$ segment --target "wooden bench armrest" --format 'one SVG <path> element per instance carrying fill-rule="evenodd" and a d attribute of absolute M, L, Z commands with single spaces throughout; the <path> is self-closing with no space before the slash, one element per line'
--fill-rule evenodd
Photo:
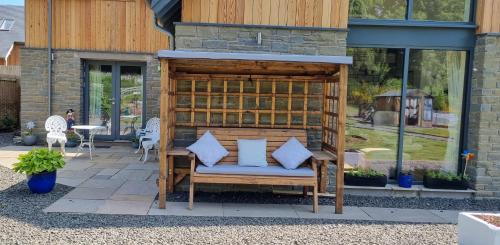
<path fill-rule="evenodd" d="M 324 161 L 334 161 L 336 160 L 336 156 L 332 153 L 325 151 L 313 151 L 312 160 L 317 162 Z"/>

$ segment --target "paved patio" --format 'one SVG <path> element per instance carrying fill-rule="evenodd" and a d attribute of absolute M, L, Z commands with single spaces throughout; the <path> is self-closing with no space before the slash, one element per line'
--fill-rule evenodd
<path fill-rule="evenodd" d="M 188 216 L 250 217 L 277 217 L 294 218 L 363 220 L 434 223 L 456 223 L 459 211 L 447 210 L 404 209 L 392 208 L 360 207 L 346 206 L 342 215 L 334 214 L 334 206 L 320 206 L 320 213 L 316 214 L 311 212 L 311 205 L 267 204 L 210 203 L 196 202 L 193 210 L 188 210 L 186 202 L 167 202 L 167 209 L 158 209 L 158 204 L 155 200 L 158 190 L 156 184 L 156 180 L 158 176 L 158 161 L 139 162 L 139 155 L 135 154 L 133 149 L 129 147 L 114 146 L 110 148 L 98 148 L 93 160 L 89 159 L 88 153 L 79 153 L 74 149 L 68 149 L 66 166 L 58 172 L 57 183 L 75 188 L 43 211 L 48 212 L 81 213 L 116 214 L 149 215 Z M 31 147 L 13 146 L 0 148 L 0 165 L 11 167 L 19 154 L 27 152 Z"/>

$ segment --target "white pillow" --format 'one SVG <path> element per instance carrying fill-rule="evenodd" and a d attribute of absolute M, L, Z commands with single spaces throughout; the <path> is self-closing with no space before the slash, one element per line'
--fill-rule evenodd
<path fill-rule="evenodd" d="M 299 166 L 305 161 L 313 155 L 310 151 L 303 146 L 301 142 L 294 137 L 292 137 L 285 143 L 272 153 L 272 157 L 278 161 L 285 168 L 291 170 L 295 169 Z"/>
<path fill-rule="evenodd" d="M 267 140 L 265 139 L 250 140 L 246 139 L 237 139 L 238 149 L 238 165 L 243 166 L 265 167 L 269 165 L 268 164 L 266 158 L 266 152 Z"/>
<path fill-rule="evenodd" d="M 227 156 L 229 153 L 219 142 L 209 131 L 207 131 L 193 144 L 186 148 L 191 152 L 195 153 L 202 163 L 208 167 L 212 167 L 219 161 L 223 158 Z"/>

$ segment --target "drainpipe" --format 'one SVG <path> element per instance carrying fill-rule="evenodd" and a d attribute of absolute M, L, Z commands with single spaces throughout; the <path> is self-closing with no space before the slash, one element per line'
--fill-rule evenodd
<path fill-rule="evenodd" d="M 48 113 L 50 117 L 52 113 L 52 0 L 48 0 Z"/>

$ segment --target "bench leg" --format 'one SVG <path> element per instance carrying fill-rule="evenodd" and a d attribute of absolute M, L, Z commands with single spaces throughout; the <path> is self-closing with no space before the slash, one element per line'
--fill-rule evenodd
<path fill-rule="evenodd" d="M 188 205 L 189 210 L 192 210 L 193 209 L 194 193 L 194 183 L 191 182 L 190 184 L 189 193 L 189 207 Z"/>
<path fill-rule="evenodd" d="M 319 212 L 318 199 L 318 188 L 317 183 L 315 186 L 314 184 L 313 191 L 313 211 L 314 213 L 318 213 Z"/>

